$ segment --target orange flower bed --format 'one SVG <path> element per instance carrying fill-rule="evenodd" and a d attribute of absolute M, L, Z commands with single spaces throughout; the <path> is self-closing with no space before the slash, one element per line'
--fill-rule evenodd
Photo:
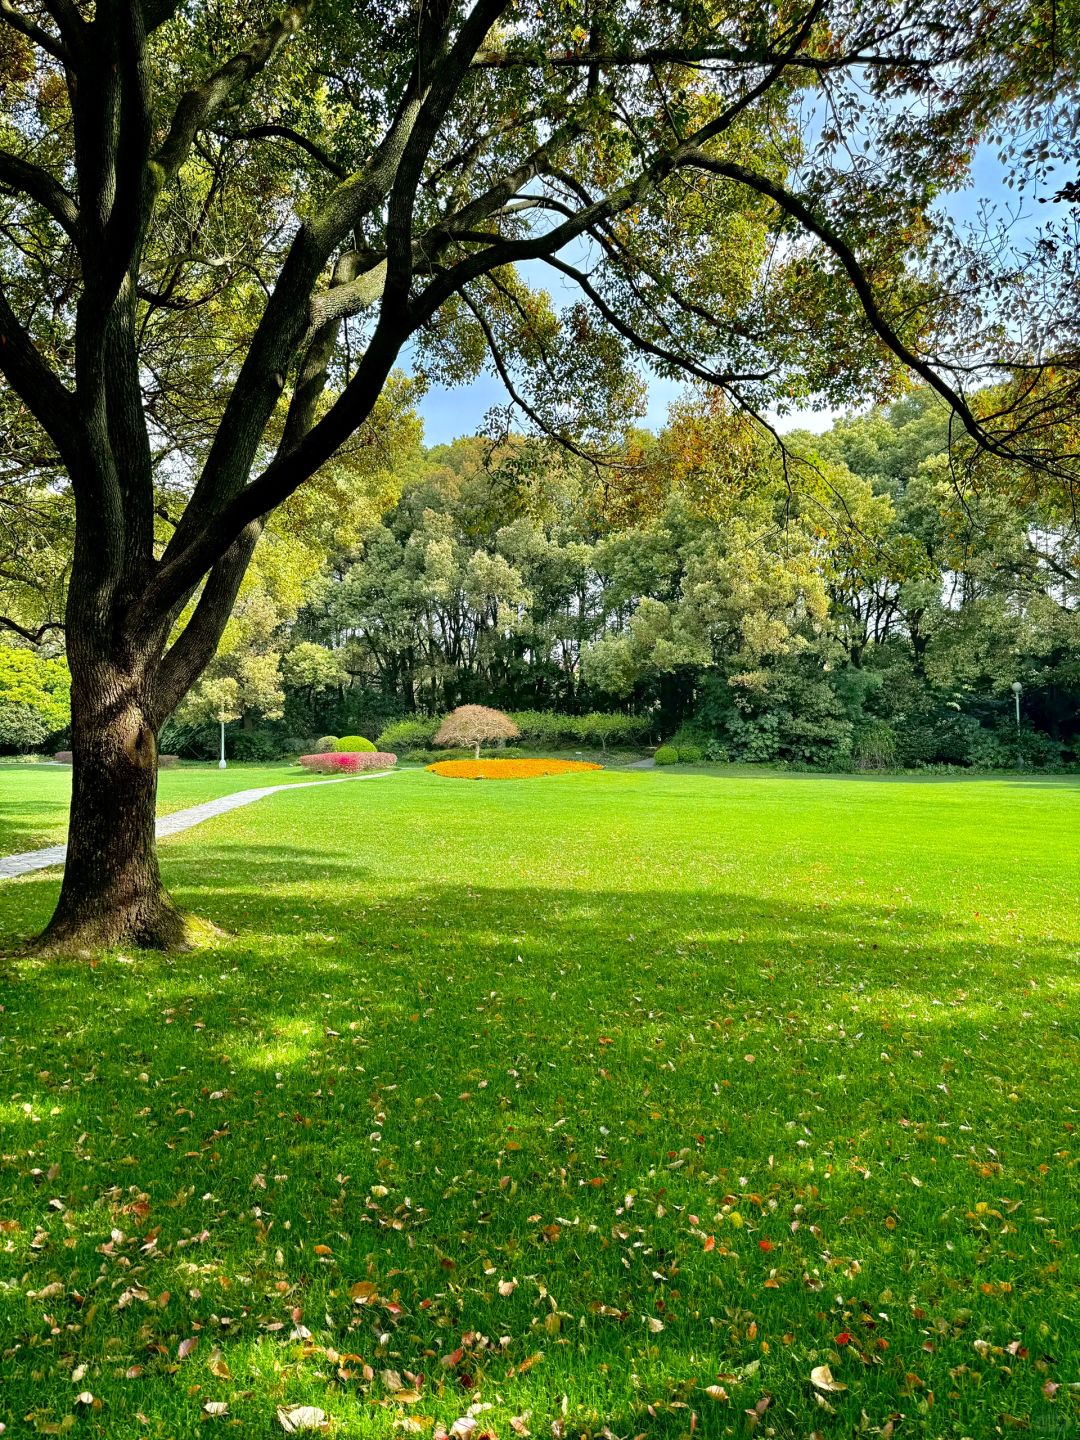
<path fill-rule="evenodd" d="M 444 777 L 467 779 L 515 779 L 554 775 L 584 771 L 597 771 L 604 768 L 596 763 L 548 759 L 450 760 L 437 762 L 426 767 L 429 771 Z"/>

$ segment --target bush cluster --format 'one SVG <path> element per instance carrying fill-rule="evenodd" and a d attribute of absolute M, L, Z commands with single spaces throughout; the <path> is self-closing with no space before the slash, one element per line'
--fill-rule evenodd
<path fill-rule="evenodd" d="M 679 758 L 679 751 L 675 746 L 669 745 L 661 745 L 655 752 L 653 757 L 656 764 L 661 766 L 678 763 Z"/>
<path fill-rule="evenodd" d="M 349 774 L 390 769 L 396 764 L 397 756 L 392 753 L 373 751 L 367 752 L 331 752 L 300 756 L 298 762 L 304 768 L 317 773 L 338 774 Z"/>
<path fill-rule="evenodd" d="M 376 745 L 366 737 L 355 735 L 348 735 L 334 741 L 332 749 L 337 752 L 360 753 L 374 753 L 377 749 Z"/>
<path fill-rule="evenodd" d="M 517 726 L 522 740 L 535 745 L 577 744 L 587 746 L 599 745 L 604 751 L 609 746 L 629 746 L 641 744 L 648 736 L 652 723 L 649 717 L 631 716 L 616 712 L 591 712 L 584 715 L 572 715 L 538 711 L 511 712 L 511 718 Z"/>
<path fill-rule="evenodd" d="M 432 748 L 435 735 L 442 722 L 441 717 L 415 717 L 393 722 L 382 730 L 377 737 L 376 743 L 381 750 L 392 750 L 398 753 L 409 752 L 420 749 L 428 750 Z"/>

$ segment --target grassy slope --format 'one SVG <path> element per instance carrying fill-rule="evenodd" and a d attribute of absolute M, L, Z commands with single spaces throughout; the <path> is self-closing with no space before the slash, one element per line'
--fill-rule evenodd
<path fill-rule="evenodd" d="M 71 780 L 71 768 L 39 764 L 19 765 L 0 765 L 0 856 L 62 842 L 66 837 Z M 241 789 L 314 778 L 292 765 L 240 765 L 231 763 L 225 772 L 209 766 L 185 767 L 162 771 L 159 778 L 159 814 L 179 809 Z"/>
<path fill-rule="evenodd" d="M 988 1437 L 1017 1421 L 1066 1434 L 1076 1425 L 1077 1333 L 1078 789 L 1067 783 L 749 779 L 651 771 L 490 785 L 413 774 L 278 796 L 166 842 L 163 869 L 181 901 L 237 933 L 218 950 L 184 958 L 111 957 L 96 965 L 22 964 L 6 988 L 5 1133 L 0 1195 L 3 1246 L 0 1415 L 12 1434 L 64 1419 L 82 1389 L 103 1403 L 78 1420 L 78 1435 L 196 1436 L 204 1400 L 226 1401 L 248 1436 L 274 1435 L 276 1403 L 316 1403 L 341 1435 L 389 1435 L 403 1415 L 448 1426 L 474 1401 L 489 1404 L 476 1429 L 509 1438 L 512 1415 L 541 1437 L 562 1414 L 566 1430 L 671 1437 L 747 1434 L 746 1409 L 772 1396 L 759 1436 L 846 1435 L 903 1414 L 899 1435 Z M 40 928 L 57 890 L 54 876 L 0 885 L 0 934 Z M 845 1386 L 820 1409 L 807 1382 L 821 1363 Z M 419 1400 L 393 1400 L 387 1371 L 423 1373 Z M 365 1280 L 378 1297 L 353 1305 L 348 1288 Z"/>

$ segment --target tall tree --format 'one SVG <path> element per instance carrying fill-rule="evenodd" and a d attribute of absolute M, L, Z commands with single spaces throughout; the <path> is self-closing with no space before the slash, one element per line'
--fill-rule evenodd
<path fill-rule="evenodd" d="M 161 885 L 154 845 L 157 732 L 212 658 L 266 518 L 348 443 L 377 443 L 380 405 L 397 359 L 409 345 L 421 374 L 460 380 L 488 362 L 538 428 L 594 453 L 639 390 L 636 355 L 664 374 L 688 374 L 725 389 L 734 406 L 756 414 L 780 391 L 838 403 L 899 364 L 912 367 L 981 431 L 934 352 L 935 292 L 908 262 L 919 255 L 940 177 L 962 178 L 978 113 L 957 91 L 967 75 L 985 76 L 1028 23 L 1023 1 L 981 9 L 939 0 L 646 0 L 628 7 L 601 0 L 540 6 L 497 0 L 400 0 L 387 4 L 294 0 L 267 21 L 263 6 L 129 0 L 1 0 L 6 119 L 0 128 L 0 370 L 44 435 L 74 495 L 77 522 L 65 626 L 72 681 L 73 791 L 66 875 L 43 946 L 183 945 L 188 925 Z M 578 290 L 579 302 L 559 309 L 529 285 L 533 261 Z"/>

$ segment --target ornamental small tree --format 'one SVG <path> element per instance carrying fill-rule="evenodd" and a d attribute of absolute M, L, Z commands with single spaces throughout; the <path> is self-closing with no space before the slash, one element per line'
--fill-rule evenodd
<path fill-rule="evenodd" d="M 476 760 L 480 758 L 480 748 L 483 743 L 496 740 L 517 738 L 520 732 L 517 726 L 507 715 L 492 708 L 476 705 L 465 705 L 459 707 L 444 719 L 434 738 L 434 744 L 441 746 L 473 746 Z"/>

